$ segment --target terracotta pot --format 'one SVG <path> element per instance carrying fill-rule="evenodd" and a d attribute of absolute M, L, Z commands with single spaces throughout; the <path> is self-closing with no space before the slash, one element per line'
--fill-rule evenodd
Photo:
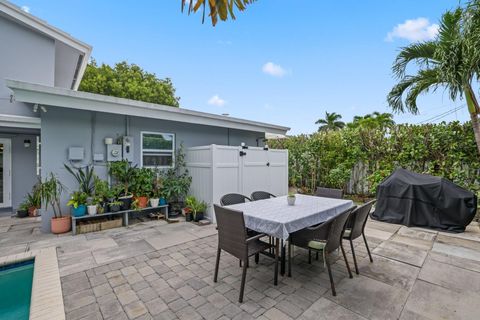
<path fill-rule="evenodd" d="M 141 208 L 146 208 L 148 204 L 148 199 L 149 201 L 148 197 L 143 196 L 141 197 L 136 197 L 136 198 L 138 201 L 138 207 Z"/>
<path fill-rule="evenodd" d="M 52 218 L 51 221 L 51 232 L 55 234 L 59 234 L 68 232 L 71 228 L 71 217 L 69 216 L 63 216 L 65 217 L 57 218 Z"/>
<path fill-rule="evenodd" d="M 28 214 L 30 217 L 34 217 L 37 216 L 38 212 L 38 209 L 35 207 L 30 207 L 28 210 Z"/>

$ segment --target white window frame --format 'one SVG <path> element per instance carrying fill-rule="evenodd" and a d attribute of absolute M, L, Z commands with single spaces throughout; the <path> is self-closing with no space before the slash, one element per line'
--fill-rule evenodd
<path fill-rule="evenodd" d="M 163 169 L 173 168 L 175 165 L 176 142 L 176 137 L 174 133 L 162 132 L 142 131 L 140 132 L 141 150 L 140 161 L 141 167 L 150 168 L 165 168 Z M 144 134 L 165 135 L 171 135 L 173 136 L 172 143 L 172 148 L 171 150 L 167 149 L 145 149 L 143 148 L 143 144 Z M 170 166 L 144 166 L 143 163 L 143 158 L 144 152 L 150 152 L 172 152 L 172 165 Z"/>

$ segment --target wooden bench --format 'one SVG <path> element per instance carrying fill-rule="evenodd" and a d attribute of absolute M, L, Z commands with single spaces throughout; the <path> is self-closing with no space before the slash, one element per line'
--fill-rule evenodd
<path fill-rule="evenodd" d="M 129 214 L 131 213 L 149 211 L 157 210 L 165 212 L 164 213 L 166 221 L 169 219 L 168 214 L 168 204 L 166 205 L 162 205 L 155 207 L 148 207 L 140 209 L 133 210 L 133 209 L 129 210 L 125 210 L 114 212 L 106 212 L 101 214 L 89 215 L 87 214 L 79 217 L 71 216 L 72 224 L 72 234 L 75 235 L 76 233 L 76 227 L 77 221 L 87 220 L 99 218 L 103 217 L 118 216 L 122 216 L 122 226 L 128 226 L 129 222 Z"/>

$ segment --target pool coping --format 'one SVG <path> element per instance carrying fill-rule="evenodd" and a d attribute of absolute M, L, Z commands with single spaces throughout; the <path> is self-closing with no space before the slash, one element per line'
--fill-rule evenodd
<path fill-rule="evenodd" d="M 21 262 L 34 259 L 34 270 L 32 284 L 30 311 L 29 320 L 65 320 L 65 315 L 58 263 L 55 246 L 43 249 L 34 250 L 4 257 L 0 257 L 0 266 L 8 264 Z"/>

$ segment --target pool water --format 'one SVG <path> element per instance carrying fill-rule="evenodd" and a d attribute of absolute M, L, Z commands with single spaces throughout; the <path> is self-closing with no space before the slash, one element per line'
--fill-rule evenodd
<path fill-rule="evenodd" d="M 0 267 L 0 319 L 7 320 L 13 319 L 18 320 L 29 319 L 30 304 L 32 285 L 34 262 L 32 260 L 28 261 Z"/>

